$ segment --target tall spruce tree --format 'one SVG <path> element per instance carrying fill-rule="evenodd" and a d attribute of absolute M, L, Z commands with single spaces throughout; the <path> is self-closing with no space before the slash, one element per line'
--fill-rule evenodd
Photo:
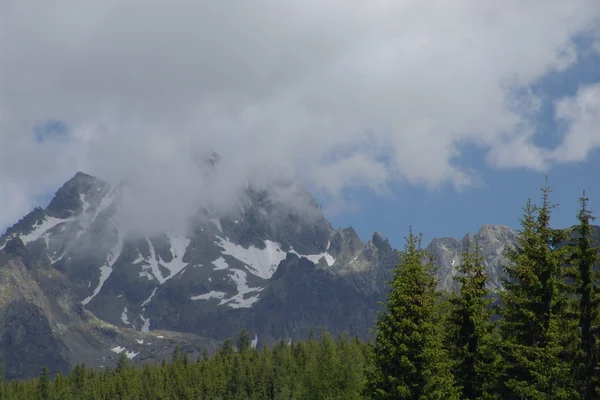
<path fill-rule="evenodd" d="M 457 382 L 462 388 L 462 398 L 467 399 L 492 398 L 496 386 L 494 378 L 500 361 L 497 355 L 496 342 L 491 306 L 490 291 L 487 287 L 488 282 L 478 241 L 476 240 L 474 246 L 467 242 L 467 248 L 462 255 L 462 262 L 457 268 L 459 275 L 453 278 L 459 285 L 458 293 L 450 298 L 451 308 L 449 319 L 449 332 L 450 353 L 455 363 L 455 375 Z"/>
<path fill-rule="evenodd" d="M 442 326 L 437 319 L 439 312 L 438 295 L 436 288 L 435 268 L 431 257 L 421 246 L 421 236 L 415 236 L 411 229 L 407 238 L 404 250 L 400 252 L 398 265 L 390 285 L 391 291 L 384 306 L 385 310 L 379 313 L 375 330 L 375 341 L 371 349 L 373 368 L 369 370 L 365 396 L 376 399 L 428 399 L 451 400 L 459 398 L 459 390 L 455 383 L 451 370 L 452 365 L 448 354 L 443 345 Z"/>
<path fill-rule="evenodd" d="M 575 229 L 576 237 L 576 243 L 573 249 L 571 263 L 576 273 L 577 291 L 579 306 L 579 347 L 576 359 L 578 363 L 577 367 L 581 397 L 586 400 L 600 399 L 600 373 L 598 360 L 599 350 L 597 343 L 598 339 L 598 325 L 600 314 L 600 294 L 597 284 L 600 279 L 600 275 L 596 269 L 600 263 L 598 248 L 594 246 L 592 237 L 593 231 L 591 224 L 595 219 L 588 208 L 588 200 L 584 191 L 580 201 L 580 208 L 577 216 L 579 223 Z"/>
<path fill-rule="evenodd" d="M 563 326 L 568 304 L 568 290 L 565 278 L 566 247 L 560 245 L 566 240 L 564 231 L 552 229 L 550 223 L 551 211 L 555 206 L 549 202 L 550 187 L 546 184 L 542 190 L 542 205 L 536 206 L 529 200 L 524 208 L 524 214 L 516 246 L 508 252 L 509 263 L 504 269 L 507 275 L 503 283 L 505 290 L 500 293 L 502 304 L 501 308 L 504 364 L 501 391 L 503 397 L 513 399 L 573 399 L 576 394 L 572 387 L 573 379 L 569 365 L 563 358 L 561 353 L 566 345 L 565 334 L 559 328 Z"/>

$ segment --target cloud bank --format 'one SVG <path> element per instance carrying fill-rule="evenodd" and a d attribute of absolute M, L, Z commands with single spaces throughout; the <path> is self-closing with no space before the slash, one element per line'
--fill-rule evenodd
<path fill-rule="evenodd" d="M 270 180 L 273 174 L 295 177 L 333 196 L 342 196 L 345 189 L 359 187 L 384 193 L 392 181 L 436 187 L 447 183 L 459 187 L 476 183 L 478 175 L 460 164 L 463 144 L 479 147 L 492 167 L 546 169 L 557 163 L 582 161 L 599 145 L 600 85 L 582 87 L 574 97 L 555 100 L 556 119 L 565 127 L 559 146 L 551 149 L 538 147 L 533 119 L 541 101 L 526 89 L 551 72 L 567 68 L 578 60 L 576 34 L 600 38 L 600 4 L 597 0 L 411 1 L 306 0 L 234 2 L 197 1 L 113 0 L 92 1 L 58 0 L 52 2 L 0 0 L 3 12 L 0 37 L 0 205 L 0 226 L 8 225 L 29 210 L 33 198 L 60 184 L 79 169 L 113 181 L 126 179 L 144 188 L 145 196 L 163 199 L 166 193 L 179 199 L 178 208 L 187 209 L 207 189 L 194 164 L 197 157 L 213 148 L 227 160 L 221 187 L 212 197 L 227 199 L 249 179 Z M 65 122 L 69 131 L 40 141 L 34 129 L 49 120 Z"/>

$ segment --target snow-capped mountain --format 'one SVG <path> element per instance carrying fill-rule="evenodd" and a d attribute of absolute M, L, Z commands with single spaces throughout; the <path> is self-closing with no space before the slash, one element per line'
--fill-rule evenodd
<path fill-rule="evenodd" d="M 310 331 L 326 328 L 334 334 L 348 332 L 366 337 L 387 290 L 386 284 L 397 261 L 397 254 L 388 241 L 377 233 L 365 244 L 352 228 L 334 230 L 308 192 L 295 184 L 282 182 L 267 188 L 257 189 L 250 185 L 240 196 L 234 210 L 219 214 L 210 205 L 202 206 L 184 229 L 148 234 L 129 224 L 123 202 L 129 188 L 126 183 L 114 186 L 84 173 L 78 173 L 58 190 L 48 207 L 35 209 L 0 237 L 0 254 L 17 254 L 26 270 L 49 271 L 59 277 L 72 302 L 69 306 L 77 314 L 88 313 L 98 323 L 113 327 L 120 337 L 128 336 L 130 341 L 121 343 L 113 339 L 101 345 L 102 334 L 90 346 L 112 354 L 125 348 L 135 361 L 156 355 L 157 351 L 147 354 L 159 336 L 193 335 L 188 348 L 194 350 L 203 339 L 218 341 L 235 336 L 243 327 L 251 331 L 258 345 L 275 340 L 306 337 Z M 478 234 L 492 276 L 496 277 L 503 261 L 502 250 L 516 238 L 511 228 L 486 226 Z M 441 287 L 449 289 L 463 244 L 453 239 L 435 239 L 429 247 L 436 257 L 440 268 Z M 53 333 L 57 341 L 67 348 L 78 343 L 60 333 Z M 276 194 L 279 189 L 292 194 L 296 205 L 289 206 Z M 73 356 L 64 356 L 65 365 L 73 366 Z M 53 311 L 42 313 L 48 321 L 53 321 Z M 57 292 L 46 297 L 65 295 Z"/>

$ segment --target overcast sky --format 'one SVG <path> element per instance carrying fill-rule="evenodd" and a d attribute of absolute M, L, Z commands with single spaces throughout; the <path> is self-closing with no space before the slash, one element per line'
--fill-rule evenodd
<path fill-rule="evenodd" d="M 192 160 L 210 148 L 218 151 L 226 161 L 225 183 L 212 197 L 227 198 L 248 179 L 271 171 L 295 177 L 311 188 L 337 222 L 351 221 L 378 201 L 394 205 L 403 195 L 426 196 L 421 193 L 446 193 L 451 197 L 488 190 L 496 174 L 560 174 L 561 169 L 592 162 L 600 147 L 600 78 L 589 72 L 586 80 L 569 79 L 569 90 L 558 90 L 544 79 L 567 73 L 585 60 L 600 69 L 600 2 L 596 0 L 431 0 L 415 1 L 301 0 L 205 1 L 103 0 L 0 0 L 0 227 L 11 225 L 80 169 L 112 181 L 128 179 L 143 189 L 144 197 L 164 199 L 165 192 L 177 199 L 173 212 L 188 211 L 196 197 L 206 195 Z M 385 222 L 374 215 L 369 229 Z"/>

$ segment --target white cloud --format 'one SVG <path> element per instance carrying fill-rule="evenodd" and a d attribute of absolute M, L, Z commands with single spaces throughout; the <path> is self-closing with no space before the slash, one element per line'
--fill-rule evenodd
<path fill-rule="evenodd" d="M 447 182 L 459 187 L 471 183 L 472 175 L 453 162 L 461 157 L 457 145 L 465 142 L 481 146 L 494 166 L 544 168 L 551 160 L 580 159 L 585 149 L 567 143 L 585 136 L 580 133 L 565 136 L 565 144 L 550 157 L 532 143 L 529 116 L 535 100 L 523 108 L 514 104 L 513 89 L 531 84 L 553 70 L 565 68 L 578 59 L 571 37 L 600 27 L 600 7 L 597 0 L 420 1 L 262 0 L 243 2 L 127 0 L 77 1 L 0 1 L 3 11 L 0 39 L 2 70 L 0 85 L 0 180 L 2 184 L 0 225 L 21 215 L 24 200 L 61 183 L 78 168 L 111 179 L 127 178 L 136 182 L 148 197 L 177 194 L 179 208 L 187 209 L 204 189 L 193 167 L 193 155 L 212 147 L 229 160 L 226 183 L 216 192 L 225 198 L 258 169 L 300 176 L 334 195 L 349 185 L 364 185 L 382 192 L 392 179 L 436 187 Z M 71 142 L 37 144 L 30 132 L 35 123 L 50 118 L 64 120 L 73 130 Z M 559 116 L 573 122 L 573 132 L 582 130 L 575 122 L 577 111 L 559 106 Z M 369 141 L 377 144 L 364 146 L 367 129 Z M 588 147 L 595 142 L 585 135 Z"/>
<path fill-rule="evenodd" d="M 586 160 L 591 151 L 600 148 L 600 83 L 580 88 L 575 96 L 561 99 L 556 104 L 556 115 L 559 120 L 566 123 L 567 129 L 564 135 L 562 143 L 552 153 L 551 158 L 559 162 L 577 162 Z"/>

